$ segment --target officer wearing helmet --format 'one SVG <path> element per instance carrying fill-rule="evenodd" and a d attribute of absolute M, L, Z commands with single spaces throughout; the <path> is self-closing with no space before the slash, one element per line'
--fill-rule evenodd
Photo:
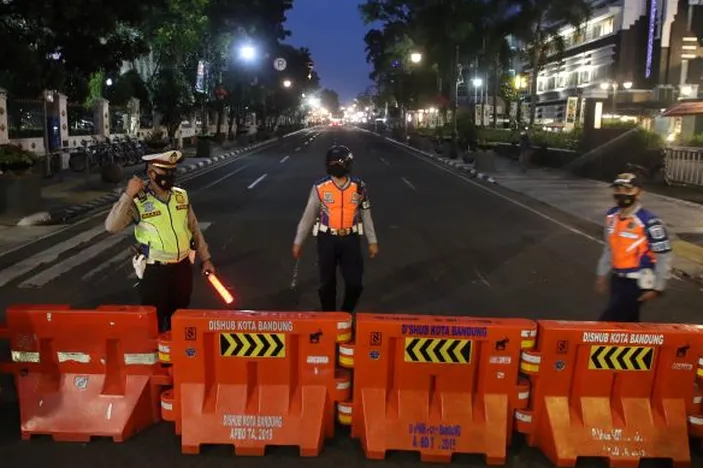
<path fill-rule="evenodd" d="M 334 145 L 326 152 L 326 167 L 328 175 L 316 182 L 311 189 L 306 208 L 299 223 L 292 250 L 294 258 L 299 259 L 303 242 L 311 230 L 317 239 L 318 260 L 320 279 L 319 297 L 322 311 L 337 311 L 353 312 L 362 292 L 363 258 L 361 247 L 361 236 L 366 235 L 370 259 L 378 254 L 378 244 L 371 215 L 366 184 L 360 178 L 350 175 L 353 159 L 352 151 L 345 146 Z M 336 267 L 339 266 L 345 283 L 345 293 L 341 308 L 337 310 L 336 301 Z"/>
<path fill-rule="evenodd" d="M 651 212 L 641 206 L 640 199 L 642 192 L 641 179 L 636 173 L 620 173 L 612 184 L 616 205 L 606 213 L 604 235 L 605 245 L 597 269 L 596 291 L 604 294 L 610 286 L 610 300 L 599 320 L 615 322 L 639 322 L 641 305 L 662 295 L 664 291 L 673 259 L 672 247 L 664 224 Z"/>
<path fill-rule="evenodd" d="M 172 314 L 178 309 L 189 307 L 193 285 L 192 264 L 195 260 L 195 252 L 200 256 L 202 273 L 215 271 L 206 242 L 200 229 L 186 190 L 174 185 L 177 165 L 184 155 L 179 151 L 169 151 L 164 153 L 143 156 L 146 166 L 147 182 L 135 175 L 128 183 L 125 191 L 113 207 L 105 222 L 106 231 L 116 234 L 133 224 L 137 254 L 132 260 L 136 275 L 140 279 L 139 290 L 142 305 L 156 307 L 160 332 L 170 330 Z"/>

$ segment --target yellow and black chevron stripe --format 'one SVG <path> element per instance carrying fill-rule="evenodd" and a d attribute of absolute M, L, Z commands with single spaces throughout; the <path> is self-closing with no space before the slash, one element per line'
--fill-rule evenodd
<path fill-rule="evenodd" d="M 609 370 L 632 371 L 650 371 L 653 363 L 654 348 L 650 347 L 610 346 L 591 346 L 589 364 L 589 370 Z"/>
<path fill-rule="evenodd" d="M 405 338 L 405 362 L 440 363 L 445 363 L 468 364 L 471 362 L 472 347 L 472 340 L 450 339 L 418 338 Z"/>
<path fill-rule="evenodd" d="M 286 358 L 285 345 L 285 338 L 284 334 L 274 333 L 222 333 L 220 336 L 220 350 L 221 356 L 231 357 L 262 358 Z"/>

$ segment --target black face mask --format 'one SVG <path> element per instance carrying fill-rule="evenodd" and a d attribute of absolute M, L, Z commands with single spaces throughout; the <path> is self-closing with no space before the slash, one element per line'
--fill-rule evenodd
<path fill-rule="evenodd" d="M 153 180 L 161 189 L 166 190 L 170 190 L 174 186 L 176 175 L 175 171 L 169 171 L 164 174 L 156 173 L 153 174 Z"/>
<path fill-rule="evenodd" d="M 623 208 L 627 208 L 633 205 L 636 199 L 635 195 L 623 194 L 614 194 L 614 198 L 618 207 Z"/>
<path fill-rule="evenodd" d="M 349 173 L 349 171 L 343 166 L 339 164 L 335 164 L 328 166 L 328 172 L 331 176 L 339 178 L 343 177 Z"/>

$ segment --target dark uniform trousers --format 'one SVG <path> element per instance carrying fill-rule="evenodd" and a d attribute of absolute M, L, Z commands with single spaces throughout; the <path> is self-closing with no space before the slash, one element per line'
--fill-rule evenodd
<path fill-rule="evenodd" d="M 353 312 L 363 290 L 362 281 L 364 264 L 361 249 L 361 236 L 355 234 L 344 236 L 337 236 L 326 233 L 319 233 L 317 237 L 318 260 L 320 277 L 319 297 L 323 311 L 336 311 Z M 345 284 L 345 293 L 341 308 L 337 310 L 337 292 L 336 283 L 337 265 L 339 265 Z"/>
<path fill-rule="evenodd" d="M 643 293 L 638 284 L 636 279 L 621 277 L 616 275 L 612 275 L 610 285 L 610 300 L 606 309 L 599 319 L 599 321 L 620 322 L 640 322 L 640 311 L 641 303 L 638 299 Z"/>
<path fill-rule="evenodd" d="M 171 330 L 171 317 L 176 310 L 189 307 L 193 288 L 193 280 L 192 265 L 188 257 L 179 263 L 167 264 L 147 264 L 140 286 L 141 305 L 156 307 L 160 332 Z"/>

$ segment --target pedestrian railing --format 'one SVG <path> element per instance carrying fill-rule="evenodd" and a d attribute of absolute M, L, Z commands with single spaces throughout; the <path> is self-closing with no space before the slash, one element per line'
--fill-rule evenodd
<path fill-rule="evenodd" d="M 703 148 L 683 147 L 669 147 L 663 149 L 664 155 L 664 174 L 666 182 L 672 185 L 687 185 L 703 187 Z"/>

